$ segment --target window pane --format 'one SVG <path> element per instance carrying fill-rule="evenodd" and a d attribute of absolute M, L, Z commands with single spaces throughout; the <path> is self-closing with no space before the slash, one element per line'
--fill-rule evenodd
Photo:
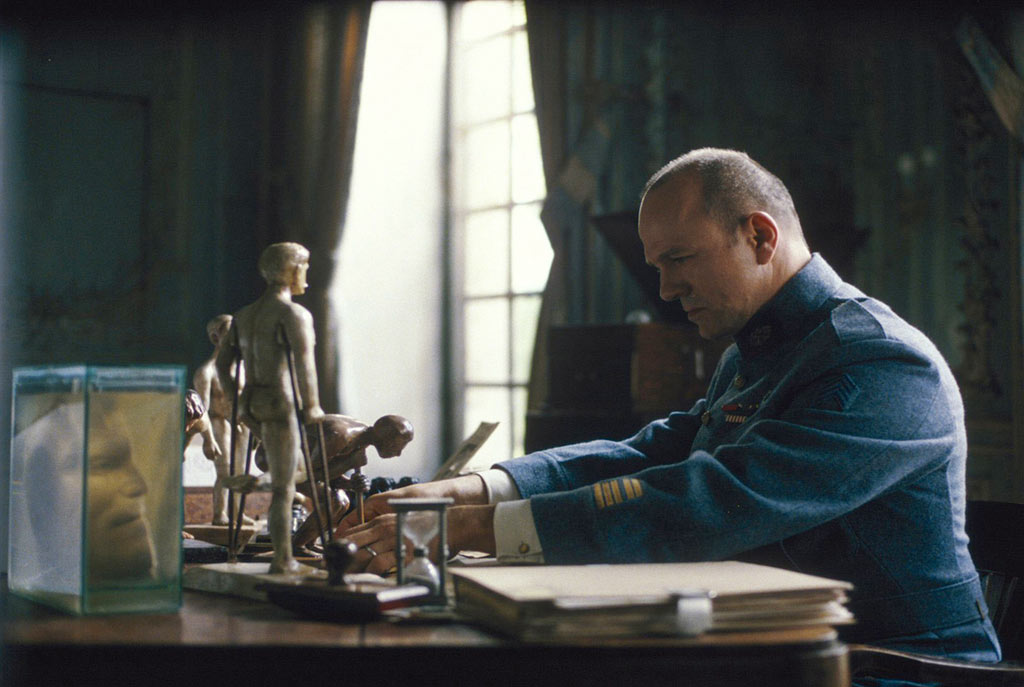
<path fill-rule="evenodd" d="M 507 121 L 500 121 L 469 128 L 465 138 L 465 156 L 463 168 L 463 177 L 465 192 L 464 203 L 468 209 L 507 204 L 509 197 L 509 126 Z"/>
<path fill-rule="evenodd" d="M 467 387 L 465 395 L 464 436 L 469 436 L 482 421 L 499 422 L 498 426 L 467 466 L 470 469 L 486 468 L 495 462 L 510 458 L 510 429 L 509 425 L 510 409 L 509 404 L 510 396 L 507 388 Z"/>
<path fill-rule="evenodd" d="M 462 4 L 459 14 L 458 34 L 461 41 L 470 41 L 479 39 L 510 28 L 513 22 L 512 3 L 493 0 L 479 0 Z"/>
<path fill-rule="evenodd" d="M 513 234 L 512 257 L 512 289 L 514 293 L 539 292 L 543 290 L 547 281 L 550 265 L 553 258 L 553 252 L 540 217 L 540 203 L 513 207 L 512 212 L 512 230 Z"/>
<path fill-rule="evenodd" d="M 518 296 L 513 301 L 513 381 L 517 383 L 526 383 L 529 378 L 531 362 L 541 304 L 541 296 Z"/>
<path fill-rule="evenodd" d="M 480 44 L 475 44 L 462 53 L 459 59 L 464 74 L 459 81 L 457 118 L 460 123 L 469 123 L 508 115 L 510 106 L 511 76 L 511 36 L 496 36 Z"/>
<path fill-rule="evenodd" d="M 542 199 L 545 194 L 545 184 L 536 119 L 533 113 L 515 116 L 512 121 L 512 197 L 514 202 L 521 203 Z"/>
<path fill-rule="evenodd" d="M 525 26 L 527 20 L 525 8 L 525 3 L 521 0 L 513 2 L 511 10 L 512 14 L 512 24 L 515 26 Z"/>
<path fill-rule="evenodd" d="M 513 48 L 513 109 L 517 112 L 532 111 L 534 107 L 534 98 L 529 56 L 527 35 L 525 31 L 519 31 L 514 35 L 512 44 Z"/>
<path fill-rule="evenodd" d="M 512 424 L 513 440 L 511 457 L 523 455 L 524 451 L 525 425 L 527 406 L 527 389 L 523 387 L 517 387 L 512 390 L 512 409 L 513 415 Z"/>
<path fill-rule="evenodd" d="M 503 209 L 471 213 L 464 219 L 465 265 L 464 290 L 466 294 L 472 296 L 506 294 L 509 288 L 509 270 L 508 211 Z"/>
<path fill-rule="evenodd" d="M 469 301 L 465 302 L 466 378 L 468 383 L 504 383 L 508 381 L 509 369 L 508 361 L 509 351 L 509 300 L 496 298 Z"/>

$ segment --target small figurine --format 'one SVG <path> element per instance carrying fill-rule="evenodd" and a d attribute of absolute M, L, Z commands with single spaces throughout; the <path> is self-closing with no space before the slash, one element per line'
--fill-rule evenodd
<path fill-rule="evenodd" d="M 371 426 L 345 415 L 330 414 L 325 416 L 321 424 L 326 448 L 333 520 L 329 527 L 333 530 L 340 522 L 351 502 L 345 491 L 353 492 L 358 502 L 370 487 L 370 480 L 360 471 L 367 464 L 366 449 L 373 445 L 381 458 L 398 457 L 413 438 L 414 432 L 411 422 L 398 415 L 384 415 Z M 319 443 L 310 441 L 314 477 L 296 485 L 297 492 L 311 498 L 314 488 L 319 495 L 323 493 L 323 473 Z M 305 547 L 320 535 L 315 513 L 305 518 L 292 537 L 292 544 L 295 551 Z M 255 463 L 263 470 L 268 469 L 263 449 L 257 449 Z M 256 484 L 254 476 L 249 484 Z M 345 476 L 351 469 L 353 474 Z"/>
<path fill-rule="evenodd" d="M 315 338 L 312 318 L 308 310 L 292 301 L 292 296 L 303 294 L 307 288 L 306 277 L 309 264 L 309 250 L 296 243 L 279 243 L 266 247 L 259 260 L 259 271 L 268 284 L 266 291 L 258 300 L 237 312 L 229 329 L 228 340 L 217 353 L 215 364 L 221 384 L 226 394 L 237 401 L 238 417 L 261 441 L 265 451 L 268 470 L 250 490 L 269 490 L 273 493 L 267 522 L 273 549 L 269 573 L 297 572 L 302 568 L 293 555 L 291 537 L 291 512 L 298 472 L 305 479 L 300 427 L 320 422 L 324 415 L 319 402 L 316 369 L 313 355 Z M 245 361 L 245 385 L 240 391 L 231 367 L 241 360 Z M 235 481 L 250 475 L 228 476 L 221 484 L 236 489 Z"/>
<path fill-rule="evenodd" d="M 193 377 L 193 383 L 206 407 L 214 438 L 221 452 L 219 456 L 213 460 L 216 474 L 216 479 L 213 489 L 213 525 L 229 525 L 227 495 L 228 489 L 221 484 L 231 471 L 230 453 L 232 449 L 231 423 L 232 399 L 225 393 L 220 381 L 215 364 L 216 358 L 226 341 L 232 320 L 232 315 L 220 314 L 207 323 L 207 335 L 215 347 L 211 357 L 197 369 Z M 248 427 L 238 423 L 235 427 L 234 446 L 235 453 L 234 470 L 237 475 L 244 470 L 244 456 L 248 442 Z M 239 391 L 244 385 L 244 367 L 240 367 L 240 379 L 236 380 L 236 387 Z M 253 524 L 253 519 L 243 515 L 245 524 Z M 240 505 L 236 495 L 235 510 Z"/>

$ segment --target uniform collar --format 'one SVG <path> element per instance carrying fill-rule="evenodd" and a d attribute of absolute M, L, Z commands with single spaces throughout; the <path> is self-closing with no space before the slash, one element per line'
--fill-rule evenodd
<path fill-rule="evenodd" d="M 819 318 L 811 316 L 842 284 L 841 278 L 818 253 L 814 253 L 808 263 L 782 286 L 775 296 L 759 309 L 735 336 L 735 342 L 742 356 L 747 359 L 776 354 L 788 344 L 798 341 L 818 324 Z"/>

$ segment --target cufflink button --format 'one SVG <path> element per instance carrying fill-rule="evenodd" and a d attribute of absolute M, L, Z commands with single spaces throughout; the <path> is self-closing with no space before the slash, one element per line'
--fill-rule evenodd
<path fill-rule="evenodd" d="M 710 423 L 711 419 L 711 415 L 710 411 L 705 411 L 701 417 L 701 423 L 706 426 Z"/>
<path fill-rule="evenodd" d="M 744 387 L 746 383 L 745 377 L 741 374 L 737 374 L 734 379 L 733 384 L 735 388 L 740 389 Z"/>
<path fill-rule="evenodd" d="M 521 542 L 518 548 L 519 554 L 526 554 L 530 552 L 530 548 L 529 544 L 525 542 Z"/>

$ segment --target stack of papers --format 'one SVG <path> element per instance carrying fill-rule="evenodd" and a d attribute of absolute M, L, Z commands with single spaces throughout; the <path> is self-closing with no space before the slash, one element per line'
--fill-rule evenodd
<path fill-rule="evenodd" d="M 748 563 L 727 561 L 719 562 L 565 566 L 513 566 L 450 568 L 458 611 L 466 617 L 510 636 L 529 641 L 656 635 L 691 635 L 706 631 L 754 631 L 813 625 L 835 625 L 853 622 L 853 616 L 844 606 L 851 583 Z"/>

